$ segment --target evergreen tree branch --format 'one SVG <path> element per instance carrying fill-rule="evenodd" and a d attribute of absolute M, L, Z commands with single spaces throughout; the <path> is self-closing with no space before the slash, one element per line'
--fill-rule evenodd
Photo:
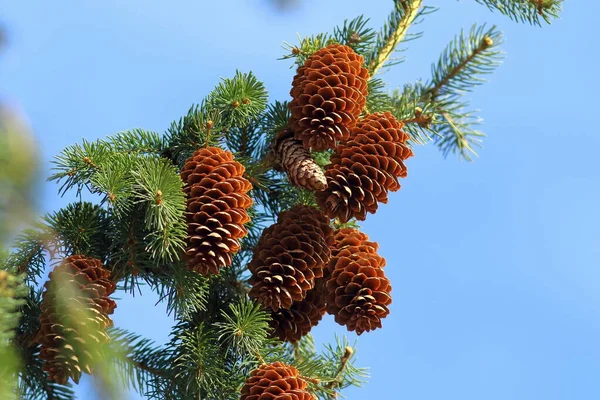
<path fill-rule="evenodd" d="M 334 379 L 325 384 L 325 388 L 326 387 L 330 389 L 335 389 L 341 384 L 343 375 L 347 365 L 353 353 L 353 348 L 349 346 L 345 346 L 344 353 L 340 359 L 339 367 Z"/>
<path fill-rule="evenodd" d="M 386 24 L 383 29 L 378 35 L 377 40 L 377 44 L 374 51 L 370 56 L 366 66 L 373 77 L 386 62 L 393 53 L 398 45 L 406 38 L 408 30 L 418 16 L 421 15 L 421 7 L 424 0 L 395 0 L 395 9 L 390 15 Z"/>
<path fill-rule="evenodd" d="M 475 0 L 481 4 L 486 5 L 489 9 L 494 10 L 494 9 L 516 21 L 521 22 L 528 22 L 532 24 L 540 26 L 542 20 L 549 24 L 558 17 L 562 9 L 563 0 Z"/>
<path fill-rule="evenodd" d="M 464 93 L 485 82 L 481 76 L 492 72 L 501 63 L 502 53 L 496 49 L 502 41 L 502 37 L 495 27 L 488 29 L 484 26 L 473 26 L 470 33 L 466 35 L 462 32 L 449 44 L 440 57 L 439 61 L 432 66 L 432 79 L 424 85 L 420 84 L 415 87 L 414 94 L 420 93 L 418 101 L 426 108 L 431 108 L 440 118 L 439 123 L 432 123 L 430 127 L 424 127 L 434 132 L 435 141 L 445 156 L 452 152 L 458 152 L 464 159 L 471 161 L 473 155 L 478 155 L 473 148 L 480 145 L 483 134 L 473 128 L 481 120 L 475 116 L 473 111 L 468 111 L 469 103 L 464 98 Z"/>
<path fill-rule="evenodd" d="M 490 50 L 495 43 L 493 37 L 499 36 L 494 27 L 482 35 L 484 26 L 478 29 L 474 27 L 467 39 L 462 33 L 445 50 L 437 64 L 433 69 L 433 78 L 428 93 L 434 101 L 442 94 L 455 90 L 468 90 L 473 86 L 480 84 L 485 81 L 478 78 L 478 74 L 490 73 L 497 64 L 497 57 L 499 53 Z"/>

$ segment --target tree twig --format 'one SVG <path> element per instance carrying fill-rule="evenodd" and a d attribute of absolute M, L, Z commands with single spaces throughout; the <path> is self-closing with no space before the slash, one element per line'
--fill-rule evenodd
<path fill-rule="evenodd" d="M 325 384 L 325 387 L 329 389 L 334 389 L 341 384 L 343 374 L 349 360 L 354 352 L 352 347 L 347 346 L 340 360 L 340 364 L 338 370 L 334 379 Z"/>
<path fill-rule="evenodd" d="M 388 39 L 384 47 L 380 49 L 378 56 L 371 60 L 368 66 L 368 70 L 373 77 L 384 64 L 394 51 L 396 47 L 404 38 L 409 28 L 419 14 L 419 10 L 422 4 L 423 0 L 403 0 L 402 2 L 405 13 L 399 22 L 393 34 Z"/>
<path fill-rule="evenodd" d="M 480 54 L 485 50 L 491 47 L 494 43 L 492 39 L 488 36 L 484 36 L 480 43 L 478 47 L 474 49 L 472 53 L 461 62 L 457 65 L 441 80 L 434 86 L 430 89 L 424 92 L 429 95 L 433 101 L 438 95 L 440 90 L 459 74 L 460 72 Z"/>

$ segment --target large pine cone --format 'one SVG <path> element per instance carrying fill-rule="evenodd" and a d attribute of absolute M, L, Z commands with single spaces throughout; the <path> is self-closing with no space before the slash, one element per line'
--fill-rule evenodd
<path fill-rule="evenodd" d="M 280 213 L 277 222 L 264 230 L 254 251 L 253 258 L 249 266 L 252 275 L 248 282 L 252 285 L 249 295 L 274 311 L 284 308 L 289 309 L 294 301 L 302 301 L 306 296 L 307 292 L 315 286 L 315 279 L 323 276 L 323 270 L 326 266 L 330 257 L 330 246 L 333 240 L 333 231 L 326 216 L 319 210 L 311 206 L 298 205 L 287 211 Z"/>
<path fill-rule="evenodd" d="M 243 225 L 251 220 L 246 210 L 252 206 L 252 199 L 246 194 L 252 187 L 249 181 L 242 176 L 245 170 L 244 165 L 234 160 L 233 153 L 214 147 L 198 149 L 186 162 L 181 172 L 181 178 L 185 184 L 184 190 L 188 196 L 186 216 L 188 232 L 186 255 L 188 268 L 204 275 L 219 273 L 220 268 L 231 264 L 233 255 L 240 249 L 239 240 L 249 233 Z"/>
<path fill-rule="evenodd" d="M 271 318 L 270 325 L 272 329 L 272 336 L 282 341 L 292 342 L 296 342 L 311 331 L 312 327 L 316 326 L 321 319 L 326 311 L 324 294 L 324 279 L 318 279 L 314 288 L 308 291 L 304 300 L 293 302 L 289 310 L 284 308 L 271 312 Z"/>
<path fill-rule="evenodd" d="M 293 80 L 291 92 L 292 100 L 289 105 L 291 112 L 290 125 L 295 134 L 296 140 L 301 140 L 305 148 L 320 151 L 335 147 L 337 141 L 347 139 L 349 135 L 349 129 L 353 128 L 366 103 L 368 88 L 369 73 L 363 66 L 364 59 L 347 46 L 336 44 L 332 44 L 319 50 L 307 59 L 303 66 L 299 68 Z"/>
<path fill-rule="evenodd" d="M 335 316 L 335 321 L 341 325 L 345 325 L 349 331 L 355 331 L 358 335 L 381 327 L 381 319 L 386 317 L 389 313 L 388 306 L 391 302 L 391 285 L 384 273 L 385 259 L 377 254 L 378 244 L 370 241 L 367 235 L 353 228 L 344 228 L 337 231 L 334 236 L 335 241 L 332 250 L 332 255 L 328 268 L 331 275 L 326 284 L 326 294 L 327 312 Z"/>
<path fill-rule="evenodd" d="M 242 387 L 240 400 L 315 400 L 314 396 L 307 391 L 307 382 L 301 378 L 297 369 L 293 367 L 280 362 L 276 362 L 271 364 L 264 364 L 252 371 L 250 376 Z"/>
<path fill-rule="evenodd" d="M 400 189 L 398 177 L 407 177 L 407 171 L 404 161 L 413 155 L 412 150 L 405 144 L 409 136 L 402 130 L 402 124 L 396 120 L 392 114 L 386 112 L 370 114 L 361 120 L 352 131 L 349 140 L 337 146 L 334 153 L 331 157 L 331 164 L 327 166 L 325 174 L 327 178 L 328 186 L 324 191 L 316 193 L 317 202 L 330 218 L 339 218 L 341 222 L 347 222 L 353 217 L 359 220 L 365 220 L 367 212 L 375 213 L 378 207 L 378 202 L 387 203 L 388 197 L 388 191 L 396 191 Z"/>
<path fill-rule="evenodd" d="M 40 358 L 45 361 L 42 369 L 49 373 L 49 378 L 60 384 L 66 384 L 69 378 L 78 383 L 82 372 L 92 373 L 91 365 L 100 357 L 96 352 L 98 344 L 109 342 L 109 338 L 105 331 L 107 327 L 112 326 L 112 320 L 107 316 L 113 312 L 117 304 L 108 296 L 116 290 L 116 284 L 109 279 L 110 272 L 103 268 L 100 260 L 80 255 L 74 255 L 67 258 L 49 274 L 49 280 L 44 284 L 45 289 L 41 306 L 41 327 L 34 341 L 41 344 Z"/>
<path fill-rule="evenodd" d="M 301 142 L 295 139 L 291 130 L 285 129 L 276 136 L 273 147 L 273 151 L 277 162 L 287 174 L 290 181 L 296 186 L 302 187 L 314 191 L 326 189 L 327 183 L 323 170 L 313 159 L 309 151 L 304 148 Z"/>

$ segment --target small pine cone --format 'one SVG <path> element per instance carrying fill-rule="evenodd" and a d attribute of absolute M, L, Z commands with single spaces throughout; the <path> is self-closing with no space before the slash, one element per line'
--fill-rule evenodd
<path fill-rule="evenodd" d="M 272 312 L 270 324 L 272 329 L 272 336 L 280 340 L 293 343 L 298 341 L 311 331 L 312 327 L 316 326 L 322 318 L 326 311 L 324 293 L 324 279 L 318 279 L 314 288 L 308 291 L 304 300 L 293 302 L 290 309 L 282 309 Z"/>
<path fill-rule="evenodd" d="M 239 240 L 249 233 L 243 225 L 251 220 L 246 210 L 252 206 L 252 199 L 246 194 L 253 186 L 243 176 L 245 169 L 243 165 L 235 160 L 232 153 L 215 147 L 198 149 L 186 162 L 181 172 L 181 178 L 185 184 L 184 191 L 188 195 L 186 217 L 188 233 L 186 254 L 188 258 L 186 267 L 203 275 L 218 274 L 221 268 L 231 264 L 233 255 L 240 249 Z"/>
<path fill-rule="evenodd" d="M 97 360 L 98 355 L 94 354 L 94 346 L 90 347 L 85 344 L 97 345 L 108 342 L 109 338 L 105 331 L 107 327 L 112 326 L 112 320 L 108 317 L 116 307 L 116 303 L 108 297 L 117 289 L 115 283 L 109 279 L 110 272 L 104 269 L 100 260 L 80 255 L 74 255 L 67 258 L 49 274 L 49 280 L 45 283 L 40 317 L 41 327 L 35 339 L 41 346 L 39 357 L 44 361 L 43 370 L 47 372 L 50 379 L 60 384 L 66 384 L 69 378 L 78 383 L 82 372 L 92 373 L 91 365 Z M 85 320 L 81 320 L 82 313 L 86 316 Z"/>
<path fill-rule="evenodd" d="M 330 257 L 330 246 L 333 241 L 333 231 L 326 216 L 319 210 L 313 207 L 298 205 L 287 211 L 280 213 L 277 222 L 264 230 L 254 251 L 253 258 L 249 265 L 249 269 L 252 274 L 248 282 L 252 285 L 249 295 L 274 311 L 283 308 L 289 309 L 294 301 L 301 301 L 306 297 L 306 293 L 315 286 L 315 278 L 321 278 L 328 262 Z"/>
<path fill-rule="evenodd" d="M 300 377 L 298 369 L 280 362 L 276 362 L 271 364 L 264 364 L 252 371 L 250 376 L 242 387 L 240 400 L 315 400 L 315 397 L 306 390 L 308 385 L 306 381 Z"/>
<path fill-rule="evenodd" d="M 381 319 L 386 317 L 389 313 L 388 306 L 391 302 L 391 285 L 384 273 L 385 259 L 377 254 L 378 243 L 368 241 L 367 235 L 353 228 L 344 228 L 337 231 L 334 236 L 335 243 L 332 247 L 332 255 L 328 267 L 330 276 L 326 284 L 326 294 L 327 312 L 335 316 L 335 321 L 341 325 L 346 326 L 349 331 L 355 331 L 358 335 L 381 327 Z"/>
<path fill-rule="evenodd" d="M 366 103 L 368 88 L 369 73 L 363 66 L 364 59 L 347 46 L 336 44 L 332 44 L 319 50 L 307 59 L 303 66 L 299 68 L 293 80 L 291 92 L 292 100 L 289 105 L 291 112 L 290 125 L 295 134 L 296 139 L 302 141 L 305 148 L 320 151 L 335 147 L 337 141 L 347 139 L 349 135 L 349 130 L 354 127 Z"/>
<path fill-rule="evenodd" d="M 327 178 L 328 186 L 325 190 L 316 193 L 317 202 L 330 218 L 338 218 L 344 223 L 354 217 L 360 220 L 365 220 L 367 212 L 375 213 L 378 207 L 378 203 L 388 203 L 388 191 L 396 191 L 400 189 L 398 177 L 407 177 L 407 171 L 404 161 L 413 155 L 412 150 L 405 144 L 409 136 L 401 130 L 402 124 L 396 120 L 392 114 L 386 112 L 370 114 L 361 120 L 352 131 L 349 140 L 337 146 L 334 153 L 331 157 L 331 164 L 326 167 L 325 174 Z"/>
<path fill-rule="evenodd" d="M 292 130 L 286 129 L 277 135 L 274 143 L 273 150 L 280 164 L 287 174 L 290 181 L 296 186 L 302 187 L 314 191 L 318 191 L 326 188 L 327 182 L 323 171 L 320 166 L 316 163 L 309 152 L 303 146 L 301 142 L 294 139 Z"/>

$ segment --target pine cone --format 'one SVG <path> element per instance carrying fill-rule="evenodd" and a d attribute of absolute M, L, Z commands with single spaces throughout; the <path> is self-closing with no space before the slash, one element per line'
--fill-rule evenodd
<path fill-rule="evenodd" d="M 332 255 L 328 268 L 331 275 L 326 284 L 326 294 L 327 312 L 335 316 L 335 321 L 341 325 L 345 325 L 349 331 L 355 331 L 358 335 L 381 327 L 381 319 L 386 317 L 389 313 L 388 306 L 391 302 L 391 285 L 384 273 L 385 259 L 377 254 L 378 243 L 368 241 L 368 236 L 354 228 L 344 228 L 337 231 L 334 236 L 335 243 L 332 247 Z"/>
<path fill-rule="evenodd" d="M 233 255 L 240 249 L 239 240 L 249 233 L 243 225 L 251 220 L 246 210 L 252 206 L 252 199 L 246 194 L 252 187 L 249 181 L 243 177 L 245 169 L 242 164 L 234 160 L 232 153 L 215 147 L 198 149 L 186 162 L 181 172 L 181 177 L 185 184 L 184 190 L 188 196 L 186 217 L 188 229 L 187 247 L 186 251 L 188 268 L 204 275 L 219 273 L 220 268 L 231 264 Z"/>
<path fill-rule="evenodd" d="M 290 181 L 296 186 L 302 187 L 314 191 L 326 189 L 327 182 L 323 171 L 319 165 L 314 161 L 310 153 L 303 146 L 301 142 L 294 139 L 292 130 L 286 129 L 278 134 L 274 142 L 273 151 L 282 168 L 287 174 Z"/>
<path fill-rule="evenodd" d="M 396 120 L 392 114 L 386 112 L 370 114 L 360 121 L 352 131 L 349 140 L 337 146 L 334 153 L 331 157 L 331 164 L 326 167 L 325 174 L 327 178 L 328 186 L 325 190 L 316 193 L 317 202 L 330 218 L 339 218 L 341 222 L 347 222 L 353 217 L 359 220 L 365 220 L 367 212 L 375 213 L 378 207 L 378 202 L 387 203 L 388 197 L 388 191 L 397 191 L 400 187 L 397 177 L 406 177 L 407 171 L 404 161 L 413 155 L 412 150 L 405 144 L 409 136 L 401 130 L 402 124 Z"/>
<path fill-rule="evenodd" d="M 319 50 L 307 59 L 303 66 L 299 68 L 293 80 L 291 92 L 292 100 L 289 105 L 291 112 L 290 125 L 295 134 L 296 139 L 302 141 L 305 148 L 320 151 L 335 147 L 337 141 L 347 139 L 349 135 L 349 129 L 353 128 L 366 103 L 368 88 L 369 73 L 363 66 L 364 59 L 353 51 L 350 47 L 337 44 L 332 44 Z"/>
<path fill-rule="evenodd" d="M 67 258 L 49 274 L 49 280 L 44 284 L 45 289 L 41 306 L 41 327 L 35 339 L 41 346 L 39 357 L 44 361 L 43 370 L 49 373 L 49 378 L 60 384 L 66 384 L 69 378 L 78 383 L 82 372 L 92 373 L 91 365 L 97 360 L 98 354 L 94 354 L 96 345 L 110 341 L 105 328 L 112 326 L 112 320 L 107 316 L 113 312 L 117 304 L 108 296 L 116 290 L 116 284 L 109 279 L 110 272 L 103 268 L 100 260 L 80 255 L 74 255 Z M 83 313 L 87 318 L 80 320 Z"/>
<path fill-rule="evenodd" d="M 272 336 L 282 341 L 292 342 L 296 342 L 311 331 L 312 327 L 316 326 L 323 316 L 325 312 L 324 291 L 324 279 L 318 279 L 314 288 L 308 291 L 304 300 L 293 302 L 290 309 L 280 309 L 271 313 L 271 319 L 270 323 L 272 330 Z"/>
<path fill-rule="evenodd" d="M 297 369 L 293 367 L 280 362 L 276 362 L 271 364 L 264 364 L 252 371 L 250 376 L 242 387 L 240 400 L 315 400 L 315 397 L 306 390 L 307 386 L 307 382 L 301 378 Z"/>
<path fill-rule="evenodd" d="M 332 235 L 333 231 L 326 216 L 316 208 L 302 205 L 298 205 L 287 211 L 280 213 L 277 222 L 264 230 L 254 251 L 253 259 L 249 265 L 249 269 L 252 275 L 248 282 L 252 285 L 249 295 L 274 311 L 284 308 L 289 309 L 294 301 L 301 301 L 306 297 L 306 293 L 315 286 L 315 279 L 323 276 L 323 271 L 330 257 L 330 246 L 333 239 Z"/>

